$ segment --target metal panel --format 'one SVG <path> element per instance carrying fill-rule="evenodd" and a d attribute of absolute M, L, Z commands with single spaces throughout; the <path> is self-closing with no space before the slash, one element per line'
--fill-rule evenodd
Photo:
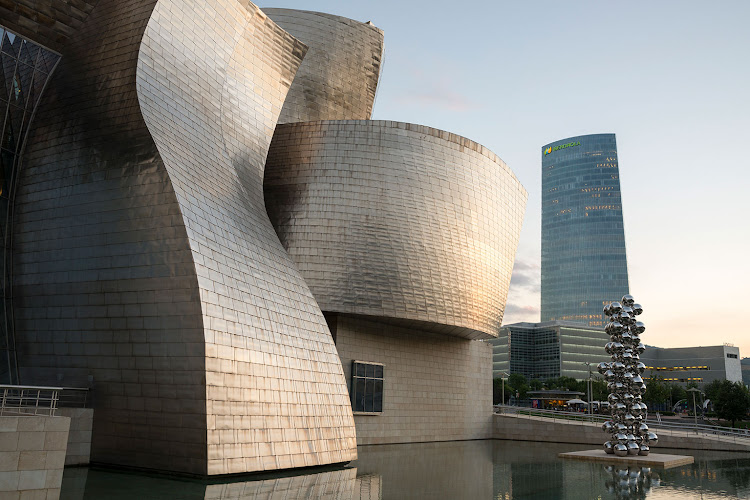
<path fill-rule="evenodd" d="M 281 112 L 279 123 L 342 119 L 371 119 L 384 53 L 383 32 L 370 23 L 363 23 L 342 17 L 316 12 L 264 7 L 263 11 L 281 27 L 307 45 L 309 49 L 295 77 Z"/>
<path fill-rule="evenodd" d="M 255 5 L 234 0 L 160 0 L 145 32 L 138 61 L 137 88 L 143 115 L 171 178 L 184 220 L 197 273 L 206 342 L 206 381 L 209 475 L 319 465 L 356 459 L 355 429 L 343 372 L 333 341 L 317 303 L 281 245 L 266 214 L 263 198 L 263 171 L 268 148 L 285 96 L 307 47 L 274 24 Z"/>
<path fill-rule="evenodd" d="M 269 152 L 265 183 L 268 212 L 282 241 L 324 311 L 363 315 L 417 323 L 420 327 L 472 339 L 496 337 L 502 318 L 525 207 L 527 193 L 509 168 L 497 156 L 479 144 L 459 136 L 424 126 L 386 121 L 326 121 L 278 126 Z"/>

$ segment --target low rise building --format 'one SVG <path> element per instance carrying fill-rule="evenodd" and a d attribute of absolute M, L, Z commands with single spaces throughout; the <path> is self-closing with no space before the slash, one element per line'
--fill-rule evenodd
<path fill-rule="evenodd" d="M 649 347 L 641 356 L 641 361 L 647 366 L 643 377 L 647 381 L 657 375 L 665 381 L 686 384 L 692 382 L 702 385 L 713 381 L 726 379 L 732 382 L 741 382 L 743 377 L 738 348 L 728 344 L 715 346 L 703 346 L 676 348 L 669 348 Z"/>

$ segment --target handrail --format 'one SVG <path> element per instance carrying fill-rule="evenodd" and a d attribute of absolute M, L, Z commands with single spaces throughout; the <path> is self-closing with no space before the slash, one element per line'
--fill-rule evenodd
<path fill-rule="evenodd" d="M 58 402 L 59 394 L 62 388 L 58 387 L 32 386 L 4 385 L 0 385 L 0 416 L 9 415 L 40 415 L 55 416 Z"/>
<path fill-rule="evenodd" d="M 691 431 L 691 433 L 703 433 L 711 435 L 728 436 L 745 439 L 750 439 L 750 430 L 742 429 L 734 429 L 725 427 L 702 424 L 670 422 L 662 420 L 661 422 L 651 419 L 647 419 L 646 423 L 652 428 L 673 431 Z M 593 415 L 577 412 L 570 412 L 532 408 L 501 405 L 494 405 L 494 407 L 499 413 L 546 417 L 555 419 L 579 421 L 594 423 L 602 423 L 611 419 L 607 416 L 599 415 Z"/>

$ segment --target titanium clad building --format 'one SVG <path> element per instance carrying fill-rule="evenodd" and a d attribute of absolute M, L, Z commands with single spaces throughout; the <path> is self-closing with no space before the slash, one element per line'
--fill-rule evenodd
<path fill-rule="evenodd" d="M 479 339 L 494 338 L 501 323 L 527 194 L 511 170 L 493 153 L 469 139 L 419 125 L 370 120 L 383 56 L 383 32 L 370 24 L 321 13 L 261 8 L 246 0 L 63 0 L 52 10 L 43 2 L 18 2 L 0 18 L 0 78 L 2 122 L 0 204 L 4 244 L 5 329 L 0 335 L 0 371 L 3 381 L 32 385 L 91 388 L 93 417 L 90 457 L 92 462 L 207 476 L 345 463 L 357 458 L 357 444 L 491 438 L 491 348 Z"/>
<path fill-rule="evenodd" d="M 567 138 L 542 147 L 542 212 L 541 321 L 571 321 L 592 326 L 604 326 L 603 306 L 615 297 L 621 297 L 629 291 L 616 139 L 614 134 L 597 134 Z"/>
<path fill-rule="evenodd" d="M 504 326 L 500 329 L 498 337 L 489 341 L 493 346 L 493 378 L 501 377 L 501 371 L 510 374 L 522 374 L 528 379 L 546 379 L 566 376 L 581 380 L 588 378 L 587 362 L 594 366 L 609 359 L 603 347 L 609 339 L 607 334 L 600 328 L 583 326 L 578 323 L 554 321 L 555 322 L 533 323 L 522 322 Z"/>

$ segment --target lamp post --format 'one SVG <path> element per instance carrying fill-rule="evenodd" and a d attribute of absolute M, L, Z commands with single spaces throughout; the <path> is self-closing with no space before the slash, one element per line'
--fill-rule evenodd
<path fill-rule="evenodd" d="M 501 404 L 505 406 L 504 395 L 504 382 L 505 378 L 502 377 L 505 376 L 505 377 L 509 376 L 506 372 L 502 371 L 500 371 L 501 379 L 501 384 L 502 389 L 501 396 Z"/>
<path fill-rule="evenodd" d="M 591 362 L 583 362 L 587 366 L 588 372 L 588 379 L 587 383 L 588 397 L 588 405 L 589 415 L 592 415 L 593 411 L 592 410 L 592 393 Z"/>
<path fill-rule="evenodd" d="M 693 404 L 694 416 L 694 422 L 697 427 L 697 410 L 696 406 L 695 393 L 698 392 L 702 392 L 698 389 L 696 388 L 691 388 L 686 391 L 692 393 L 693 400 L 694 406 Z"/>

